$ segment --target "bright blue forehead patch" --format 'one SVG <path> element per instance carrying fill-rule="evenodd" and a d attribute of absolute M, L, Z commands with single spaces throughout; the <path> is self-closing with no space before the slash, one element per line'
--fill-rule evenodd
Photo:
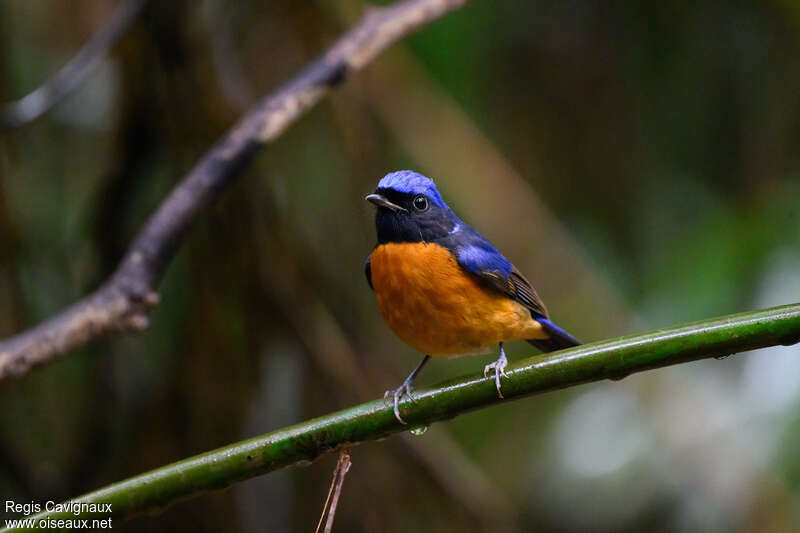
<path fill-rule="evenodd" d="M 442 198 L 433 181 L 426 177 L 416 172 L 408 170 L 403 170 L 390 173 L 383 177 L 378 184 L 378 189 L 383 188 L 395 190 L 399 192 L 413 195 L 420 194 L 426 195 L 434 205 L 441 207 L 446 207 Z"/>

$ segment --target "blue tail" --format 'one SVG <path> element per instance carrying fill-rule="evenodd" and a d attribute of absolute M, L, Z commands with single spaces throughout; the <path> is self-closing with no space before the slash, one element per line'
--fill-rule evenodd
<path fill-rule="evenodd" d="M 548 319 L 541 317 L 536 317 L 536 319 L 551 336 L 547 339 L 530 339 L 528 342 L 544 352 L 550 352 L 575 346 L 581 345 L 583 343 L 553 323 Z"/>

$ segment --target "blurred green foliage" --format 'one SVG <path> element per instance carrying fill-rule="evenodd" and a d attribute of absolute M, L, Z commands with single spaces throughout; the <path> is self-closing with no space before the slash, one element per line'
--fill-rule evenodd
<path fill-rule="evenodd" d="M 0 385 L 0 496 L 19 502 L 61 500 L 178 459 L 370 398 L 399 383 L 418 359 L 383 324 L 360 267 L 375 240 L 371 209 L 362 199 L 386 171 L 411 167 L 435 178 L 449 201 L 532 279 L 558 322 L 587 342 L 639 329 L 800 300 L 800 99 L 800 11 L 793 1 L 715 3 L 492 2 L 477 0 L 382 56 L 264 150 L 190 235 L 161 287 L 162 303 L 152 315 L 152 328 L 139 335 L 106 339 L 15 382 Z M 675 368 L 481 411 L 431 428 L 424 436 L 393 439 L 356 448 L 336 519 L 340 531 L 789 531 L 800 523 L 800 478 L 798 474 L 800 351 L 788 348 Z M 107 277 L 144 219 L 204 151 L 244 111 L 241 99 L 270 92 L 339 35 L 362 9 L 361 2 L 183 2 L 152 3 L 95 74 L 43 119 L 0 137 L 0 336 L 9 336 L 66 306 Z M 114 528 L 124 531 L 309 531 L 317 521 L 335 459 L 327 457 L 309 468 L 280 472 Z M 10 0 L 0 3 L 0 100 L 10 101 L 33 89 L 77 51 L 115 6 L 108 0 L 48 4 Z M 467 358 L 430 364 L 420 383 L 480 370 L 486 360 Z M 511 358 L 530 351 L 522 344 L 510 347 Z"/>

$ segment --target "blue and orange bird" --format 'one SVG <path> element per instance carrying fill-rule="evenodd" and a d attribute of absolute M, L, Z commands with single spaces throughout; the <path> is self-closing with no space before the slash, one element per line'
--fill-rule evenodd
<path fill-rule="evenodd" d="M 397 404 L 404 395 L 411 397 L 411 385 L 429 358 L 488 353 L 494 345 L 499 345 L 499 359 L 484 367 L 484 377 L 493 371 L 498 397 L 503 398 L 500 379 L 506 376 L 507 362 L 502 343 L 512 340 L 526 340 L 544 352 L 548 352 L 582 344 L 577 339 L 550 321 L 546 308 L 529 282 L 486 238 L 459 218 L 444 202 L 433 181 L 416 172 L 406 170 L 390 173 L 381 179 L 374 193 L 367 195 L 365 199 L 377 206 L 376 223 L 378 243 L 364 263 L 366 278 L 375 293 L 379 309 L 393 332 L 403 341 L 426 355 L 399 388 L 385 394 L 393 399 L 395 416 L 403 424 Z"/>

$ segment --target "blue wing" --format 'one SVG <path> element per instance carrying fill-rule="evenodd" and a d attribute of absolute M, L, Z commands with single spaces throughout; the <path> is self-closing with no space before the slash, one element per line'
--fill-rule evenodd
<path fill-rule="evenodd" d="M 467 271 L 477 276 L 488 286 L 505 294 L 529 308 L 535 317 L 548 318 L 547 311 L 543 303 L 529 282 L 488 240 L 475 230 L 462 222 L 457 231 L 448 236 L 444 243 L 454 254 L 459 265 Z"/>
<path fill-rule="evenodd" d="M 453 250 L 460 266 L 466 270 L 480 276 L 485 272 L 495 272 L 505 278 L 509 276 L 513 270 L 513 265 L 484 237 L 471 227 L 463 227 L 456 233 L 452 234 Z"/>
<path fill-rule="evenodd" d="M 533 316 L 550 335 L 549 339 L 529 341 L 543 351 L 547 352 L 581 344 L 579 340 L 549 320 L 548 312 L 544 304 L 530 283 L 488 240 L 475 230 L 462 222 L 460 227 L 443 242 L 454 254 L 459 265 L 469 272 L 477 276 L 488 286 L 504 294 L 527 307 Z"/>

